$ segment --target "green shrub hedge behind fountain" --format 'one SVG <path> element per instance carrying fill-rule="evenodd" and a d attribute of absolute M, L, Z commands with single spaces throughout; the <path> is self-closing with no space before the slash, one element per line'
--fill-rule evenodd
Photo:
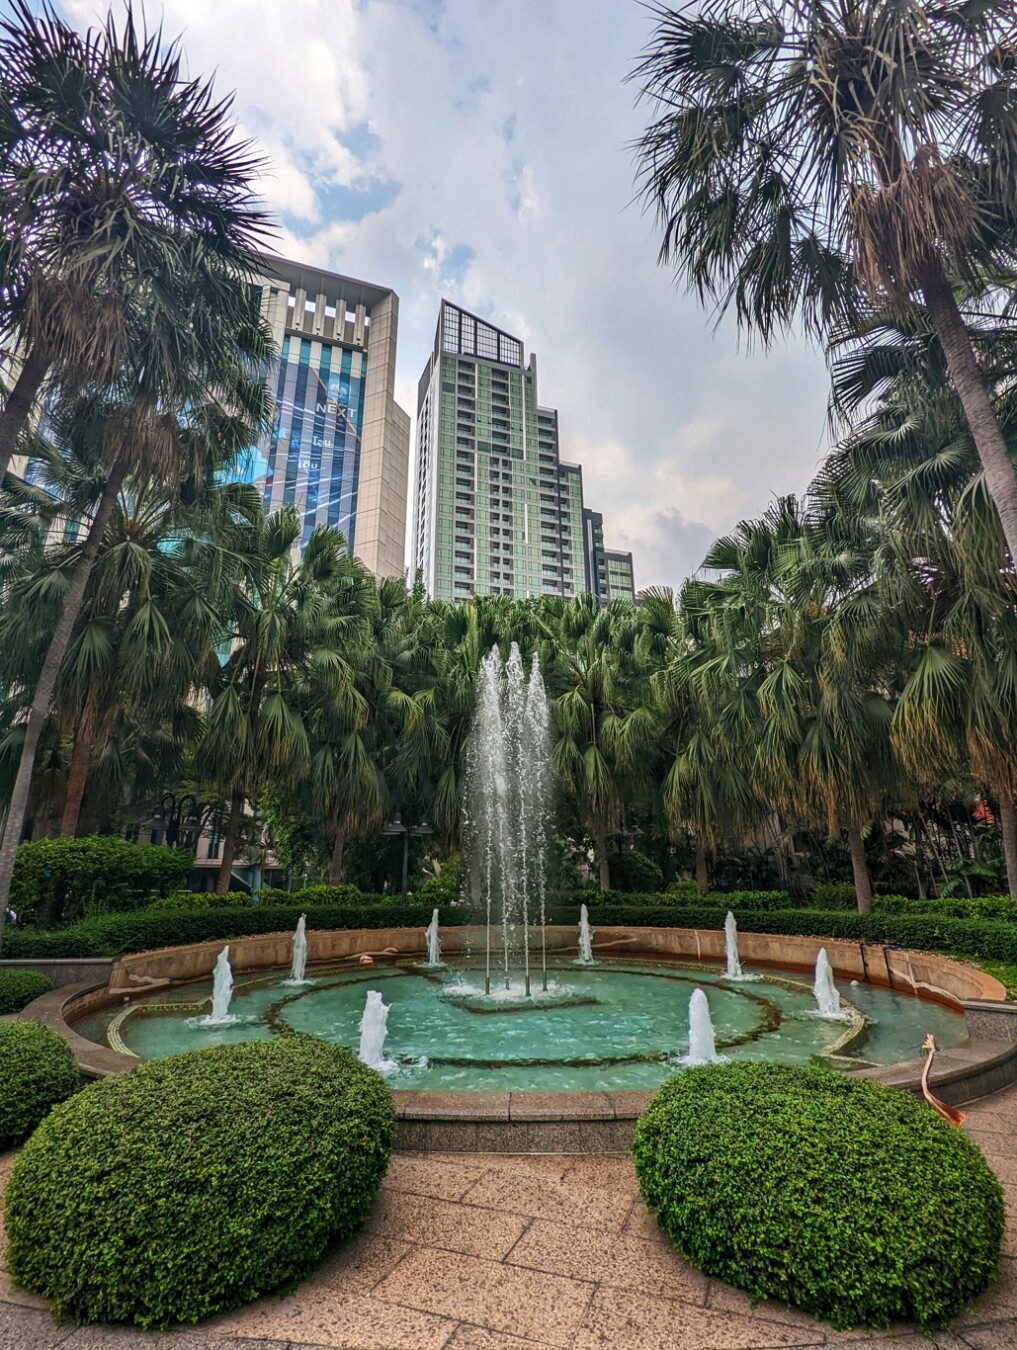
<path fill-rule="evenodd" d="M 867 1081 L 847 1079 L 821 1067 L 737 1063 L 691 1070 L 666 1082 L 638 1123 L 633 1152 L 642 1195 L 663 1230 L 685 1257 L 704 1272 L 760 1297 L 783 1300 L 842 1329 L 857 1326 L 881 1327 L 900 1319 L 932 1328 L 955 1314 L 990 1283 L 996 1270 L 1004 1221 L 1002 1189 L 975 1145 L 914 1096 Z"/>
<path fill-rule="evenodd" d="M 6 1195 L 7 1265 L 18 1284 L 51 1300 L 55 1314 L 80 1321 L 127 1321 L 147 1326 L 196 1321 L 235 1307 L 306 1274 L 331 1242 L 349 1236 L 364 1221 L 387 1165 L 396 1129 L 392 1100 L 379 1075 L 356 1062 L 349 1052 L 300 1035 L 274 1041 L 217 1047 L 142 1065 L 130 1073 L 93 1084 L 52 1112 L 28 1142 L 15 1164 Z"/>
<path fill-rule="evenodd" d="M 34 1022 L 13 1021 L 0 1023 L 0 1148 L 7 1148 L 17 1143 L 34 1129 L 56 1103 L 61 1102 L 77 1090 L 80 1084 L 80 1075 L 70 1047 L 54 1032 Z"/>

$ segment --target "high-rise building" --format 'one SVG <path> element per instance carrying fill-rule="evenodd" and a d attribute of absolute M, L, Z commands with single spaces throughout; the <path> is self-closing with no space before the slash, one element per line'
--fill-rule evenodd
<path fill-rule="evenodd" d="M 617 600 L 634 600 L 635 596 L 633 557 L 631 552 L 607 550 L 604 554 L 606 564 L 607 580 L 606 595 L 601 597 L 607 603 Z"/>
<path fill-rule="evenodd" d="M 292 505 L 302 518 L 304 544 L 317 524 L 340 528 L 352 553 L 379 577 L 404 575 L 410 419 L 394 400 L 398 297 L 389 289 L 293 262 L 265 257 L 261 306 L 273 330 L 280 356 L 268 377 L 275 404 L 274 424 L 250 458 L 249 476 L 262 489 L 267 512 Z"/>
<path fill-rule="evenodd" d="M 459 600 L 474 594 L 505 594 L 517 597 L 556 595 L 569 599 L 590 589 L 585 543 L 582 469 L 559 459 L 558 412 L 538 404 L 536 356 L 524 363 L 523 342 L 447 301 L 442 301 L 434 345 L 418 384 L 416 484 L 412 548 L 414 568 L 420 571 L 428 593 L 436 599 Z"/>

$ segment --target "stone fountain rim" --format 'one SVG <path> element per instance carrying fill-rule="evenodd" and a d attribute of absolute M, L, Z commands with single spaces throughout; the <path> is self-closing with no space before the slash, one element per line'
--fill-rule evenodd
<path fill-rule="evenodd" d="M 838 978 L 854 978 L 860 966 L 872 984 L 914 993 L 963 1011 L 978 1034 L 961 1047 L 938 1055 L 931 1079 L 938 1095 L 953 1104 L 972 1100 L 1017 1080 L 1017 1003 L 1006 1004 L 1004 986 L 978 969 L 941 955 L 842 940 L 741 932 L 741 954 L 748 965 L 809 971 L 820 947 L 825 947 Z M 394 1092 L 402 1148 L 446 1151 L 615 1152 L 628 1150 L 635 1122 L 654 1094 L 650 1091 L 542 1092 L 443 1092 L 419 1090 Z M 107 985 L 85 984 L 61 987 L 27 1005 L 20 1016 L 50 1026 L 70 1044 L 83 1076 L 96 1079 L 131 1069 L 139 1061 L 81 1037 L 73 1028 L 77 1020 L 114 1003 L 132 1001 L 167 987 L 207 978 L 225 939 L 124 956 L 115 964 Z M 594 950 L 602 954 L 722 965 L 724 930 L 602 927 L 594 932 Z M 422 929 L 360 930 L 311 930 L 318 946 L 339 944 L 347 950 L 312 962 L 319 965 L 357 959 L 367 950 L 384 959 L 418 955 Z M 289 960 L 267 959 L 284 951 L 292 936 L 288 931 L 229 940 L 238 975 L 285 969 Z M 855 1073 L 915 1092 L 920 1091 L 921 1059 Z M 549 949 L 559 952 L 575 942 L 574 928 L 548 928 Z M 476 929 L 445 929 L 448 954 Z M 175 980 L 166 974 L 176 960 L 184 968 Z"/>

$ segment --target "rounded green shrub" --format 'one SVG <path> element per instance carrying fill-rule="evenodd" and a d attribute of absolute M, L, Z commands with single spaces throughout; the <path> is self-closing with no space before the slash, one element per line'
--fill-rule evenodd
<path fill-rule="evenodd" d="M 39 972 L 13 969 L 0 970 L 0 1016 L 19 1012 L 35 999 L 52 990 L 53 986 L 50 980 Z"/>
<path fill-rule="evenodd" d="M 665 1083 L 638 1123 L 633 1150 L 642 1195 L 669 1239 L 700 1270 L 759 1297 L 783 1300 L 842 1329 L 906 1320 L 931 1328 L 956 1313 L 991 1281 L 996 1268 L 1004 1222 L 1002 1189 L 975 1145 L 915 1096 L 876 1083 L 841 1076 L 825 1068 L 741 1063 L 688 1070 Z"/>
<path fill-rule="evenodd" d="M 20 1285 L 51 1300 L 55 1314 L 80 1321 L 132 1321 L 144 1327 L 196 1321 L 242 1304 L 306 1274 L 333 1240 L 345 1238 L 363 1223 L 386 1168 L 395 1134 L 394 1104 L 382 1078 L 343 1049 L 294 1034 L 271 1042 L 223 1046 L 147 1063 L 121 1076 L 93 1084 L 53 1112 L 18 1156 L 5 1196 L 9 1271 Z"/>
<path fill-rule="evenodd" d="M 55 1032 L 32 1021 L 9 1021 L 0 1024 L 0 1149 L 12 1146 L 31 1132 L 54 1106 L 76 1091 L 81 1080 L 71 1049 Z"/>

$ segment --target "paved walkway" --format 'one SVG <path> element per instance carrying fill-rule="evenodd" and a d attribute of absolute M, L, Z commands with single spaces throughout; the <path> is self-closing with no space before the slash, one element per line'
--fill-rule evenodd
<path fill-rule="evenodd" d="M 353 1244 L 325 1260 L 311 1278 L 285 1299 L 266 1298 L 200 1328 L 160 1334 L 105 1327 L 77 1328 L 55 1324 L 41 1300 L 17 1292 L 0 1269 L 0 1350 L 359 1350 L 607 1350 L 755 1350 L 852 1344 L 862 1350 L 1017 1350 L 1017 1088 L 970 1107 L 968 1127 L 1008 1191 L 1008 1232 L 998 1283 L 949 1330 L 930 1341 L 903 1327 L 889 1334 L 838 1333 L 792 1310 L 767 1303 L 753 1307 L 745 1296 L 690 1269 L 665 1242 L 638 1197 L 632 1165 L 627 1158 L 605 1157 L 404 1154 L 395 1156 L 367 1229 Z M 14 1158 L 0 1158 L 0 1183 Z"/>

